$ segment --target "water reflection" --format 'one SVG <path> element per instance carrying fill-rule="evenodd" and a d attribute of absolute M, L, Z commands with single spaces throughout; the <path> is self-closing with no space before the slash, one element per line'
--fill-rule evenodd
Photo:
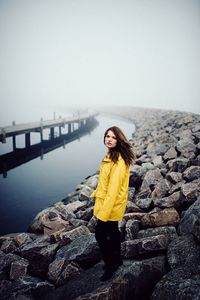
<path fill-rule="evenodd" d="M 83 136 L 91 133 L 91 131 L 98 126 L 99 122 L 94 118 L 92 118 L 85 123 L 82 123 L 80 127 L 73 131 L 66 134 L 62 134 L 58 136 L 53 136 L 51 135 L 49 140 L 43 140 L 42 142 L 32 145 L 26 145 L 26 147 L 22 149 L 18 149 L 14 147 L 15 150 L 0 156 L 0 174 L 2 174 L 5 179 L 8 171 L 15 168 L 36 158 L 40 157 L 42 160 L 45 154 L 56 149 L 60 147 L 65 147 L 65 145 L 75 140 L 79 139 Z"/>

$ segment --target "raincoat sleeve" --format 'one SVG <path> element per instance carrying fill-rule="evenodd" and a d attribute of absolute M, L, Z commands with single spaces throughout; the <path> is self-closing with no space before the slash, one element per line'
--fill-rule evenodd
<path fill-rule="evenodd" d="M 95 198 L 96 196 L 96 190 L 94 190 L 90 196 L 90 198 Z"/>
<path fill-rule="evenodd" d="M 124 162 L 125 161 L 121 160 L 116 163 L 113 166 L 110 174 L 110 178 L 107 193 L 102 206 L 99 212 L 98 213 L 97 218 L 103 221 L 108 221 L 110 215 L 118 195 L 123 183 L 123 180 L 127 171 L 127 167 Z"/>

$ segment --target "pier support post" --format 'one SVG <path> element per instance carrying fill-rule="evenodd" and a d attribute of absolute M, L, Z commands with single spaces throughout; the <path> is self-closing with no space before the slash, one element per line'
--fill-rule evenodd
<path fill-rule="evenodd" d="M 40 159 L 43 160 L 44 156 L 44 150 L 45 149 L 41 148 Z"/>
<path fill-rule="evenodd" d="M 30 147 L 30 133 L 31 132 L 25 134 L 25 147 L 28 148 Z"/>
<path fill-rule="evenodd" d="M 12 138 L 13 142 L 13 151 L 16 150 L 16 138 L 15 134 Z"/>
<path fill-rule="evenodd" d="M 43 129 L 41 127 L 40 132 L 40 137 L 42 143 L 43 141 Z"/>
<path fill-rule="evenodd" d="M 3 178 L 7 178 L 7 166 L 5 162 L 3 162 Z"/>
<path fill-rule="evenodd" d="M 4 128 L 1 130 L 2 134 L 2 143 L 6 143 L 6 133 Z"/>
<path fill-rule="evenodd" d="M 43 118 L 41 118 L 40 121 L 40 133 L 41 143 L 43 140 Z"/>
<path fill-rule="evenodd" d="M 50 128 L 50 139 L 53 139 L 54 137 L 54 127 Z"/>
<path fill-rule="evenodd" d="M 69 123 L 68 126 L 68 133 L 71 133 L 71 123 Z"/>

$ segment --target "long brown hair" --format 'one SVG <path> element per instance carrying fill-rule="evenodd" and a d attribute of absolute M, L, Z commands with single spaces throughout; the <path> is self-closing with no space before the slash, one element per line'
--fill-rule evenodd
<path fill-rule="evenodd" d="M 120 128 L 116 126 L 112 126 L 105 131 L 104 136 L 104 145 L 105 143 L 105 139 L 107 134 L 109 130 L 113 132 L 116 137 L 117 141 L 117 144 L 115 148 L 109 149 L 109 156 L 111 160 L 115 163 L 117 162 L 120 153 L 126 164 L 128 166 L 130 166 L 135 158 L 135 155 L 132 149 L 132 147 L 130 143 L 128 141 L 124 134 Z"/>

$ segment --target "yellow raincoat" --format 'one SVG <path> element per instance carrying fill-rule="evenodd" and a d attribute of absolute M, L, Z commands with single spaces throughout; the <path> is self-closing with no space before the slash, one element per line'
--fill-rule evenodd
<path fill-rule="evenodd" d="M 125 212 L 128 194 L 129 174 L 129 167 L 125 163 L 120 154 L 118 160 L 115 164 L 107 155 L 103 160 L 100 167 L 100 171 L 98 183 L 96 190 L 91 194 L 91 198 L 95 198 L 94 212 L 94 216 L 103 221 L 117 221 L 121 220 Z"/>

